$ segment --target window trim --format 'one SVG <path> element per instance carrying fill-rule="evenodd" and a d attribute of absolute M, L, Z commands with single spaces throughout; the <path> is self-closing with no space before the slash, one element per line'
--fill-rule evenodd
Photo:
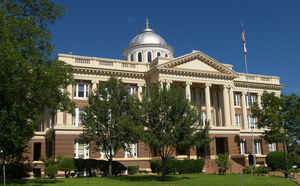
<path fill-rule="evenodd" d="M 90 87 L 88 82 L 77 82 L 74 87 L 73 92 L 74 95 L 73 96 L 74 99 L 83 100 L 84 100 L 88 99 L 89 93 L 89 89 Z M 79 84 L 83 84 L 84 86 L 83 95 L 84 93 L 83 97 L 79 97 L 78 94 L 79 96 Z"/>

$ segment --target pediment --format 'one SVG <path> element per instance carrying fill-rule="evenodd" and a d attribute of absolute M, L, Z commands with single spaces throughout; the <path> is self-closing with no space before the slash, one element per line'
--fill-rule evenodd
<path fill-rule="evenodd" d="M 202 61 L 198 59 L 194 59 L 194 60 L 189 61 L 185 63 L 175 66 L 172 68 L 182 69 L 193 70 L 197 70 L 211 72 L 219 72 L 218 70 L 210 65 L 209 65 Z"/>
<path fill-rule="evenodd" d="M 181 70 L 196 72 L 205 72 L 217 74 L 224 74 L 233 76 L 237 77 L 237 73 L 227 66 L 210 57 L 203 53 L 199 51 L 193 52 L 188 54 L 174 59 L 166 63 L 156 66 L 159 68 L 166 68 L 176 70 Z"/>

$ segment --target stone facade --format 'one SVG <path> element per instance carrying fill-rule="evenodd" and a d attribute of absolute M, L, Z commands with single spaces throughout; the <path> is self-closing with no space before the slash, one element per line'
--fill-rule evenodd
<path fill-rule="evenodd" d="M 196 149 L 191 149 L 188 154 L 182 155 L 177 158 L 196 158 L 199 156 L 206 158 L 205 171 L 209 173 L 216 172 L 215 160 L 218 153 L 229 152 L 233 166 L 230 171 L 233 172 L 240 172 L 240 167 L 247 166 L 247 153 L 256 153 L 257 159 L 263 161 L 269 151 L 269 145 L 261 137 L 265 129 L 258 129 L 255 125 L 255 119 L 251 118 L 249 106 L 254 102 L 261 103 L 261 96 L 264 91 L 273 92 L 279 96 L 282 88 L 280 84 L 279 77 L 251 74 L 247 74 L 235 72 L 232 65 L 228 64 L 224 64 L 199 51 L 194 51 L 185 55 L 173 58 L 173 50 L 169 50 L 170 55 L 166 56 L 162 56 L 154 55 L 151 62 L 142 61 L 138 62 L 135 52 L 134 61 L 131 60 L 129 52 L 134 50 L 135 47 L 141 48 L 146 51 L 146 49 L 153 46 L 153 43 L 136 44 L 129 47 L 130 51 L 127 48 L 124 56 L 125 60 L 81 56 L 65 54 L 59 54 L 56 58 L 72 66 L 74 78 L 77 82 L 62 90 L 68 92 L 70 97 L 76 104 L 77 109 L 74 115 L 64 112 L 58 111 L 53 121 L 51 126 L 44 126 L 30 142 L 30 147 L 33 147 L 36 142 L 41 143 L 41 150 L 40 157 L 52 156 L 56 157 L 60 155 L 67 157 L 74 157 L 82 152 L 77 149 L 81 147 L 76 143 L 76 139 L 82 130 L 79 117 L 80 108 L 87 106 L 87 98 L 91 91 L 95 89 L 97 85 L 113 76 L 118 77 L 131 88 L 133 94 L 141 98 L 141 94 L 149 83 L 159 82 L 168 88 L 171 87 L 180 87 L 185 90 L 187 99 L 194 105 L 200 109 L 204 118 L 209 121 L 211 127 L 210 134 L 213 140 L 199 153 Z M 133 157 L 125 157 L 124 151 L 116 152 L 115 159 L 123 163 L 127 166 L 132 165 L 139 165 L 141 170 L 150 170 L 149 161 L 154 158 L 145 143 L 139 142 L 136 148 L 137 154 Z M 92 158 L 101 159 L 99 152 L 93 152 L 92 143 L 87 150 L 84 150 L 83 158 Z M 34 150 L 30 148 L 28 155 L 31 160 L 34 160 Z M 46 137 L 50 130 L 50 128 L 54 135 L 49 142 Z M 160 46 L 160 43 L 155 43 L 155 47 L 169 48 L 164 41 L 164 46 Z M 282 150 L 282 146 L 278 144 L 276 150 Z M 253 138 L 256 143 L 255 149 L 253 147 Z"/>

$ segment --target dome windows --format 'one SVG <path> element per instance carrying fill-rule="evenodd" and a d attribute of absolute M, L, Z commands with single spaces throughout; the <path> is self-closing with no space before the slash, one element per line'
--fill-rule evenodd
<path fill-rule="evenodd" d="M 138 54 L 138 62 L 142 62 L 142 53 L 140 51 Z"/>
<path fill-rule="evenodd" d="M 134 61 L 134 55 L 132 53 L 130 56 L 130 60 L 133 61 Z"/>
<path fill-rule="evenodd" d="M 167 52 L 165 55 L 166 59 L 168 56 Z"/>
<path fill-rule="evenodd" d="M 147 55 L 148 62 L 151 62 L 152 60 L 152 56 L 151 52 L 148 52 Z"/>
<path fill-rule="evenodd" d="M 157 52 L 157 57 L 160 57 L 161 55 L 161 53 L 159 52 Z"/>

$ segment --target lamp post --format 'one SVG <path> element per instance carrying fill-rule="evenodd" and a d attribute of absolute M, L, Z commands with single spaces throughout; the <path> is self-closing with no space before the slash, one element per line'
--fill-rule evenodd
<path fill-rule="evenodd" d="M 3 159 L 3 186 L 6 186 L 6 183 L 5 176 L 6 178 L 5 173 L 5 163 L 4 158 Z M 3 150 L 0 150 L 0 153 L 3 154 L 3 157 L 4 157 L 4 153 Z"/>

